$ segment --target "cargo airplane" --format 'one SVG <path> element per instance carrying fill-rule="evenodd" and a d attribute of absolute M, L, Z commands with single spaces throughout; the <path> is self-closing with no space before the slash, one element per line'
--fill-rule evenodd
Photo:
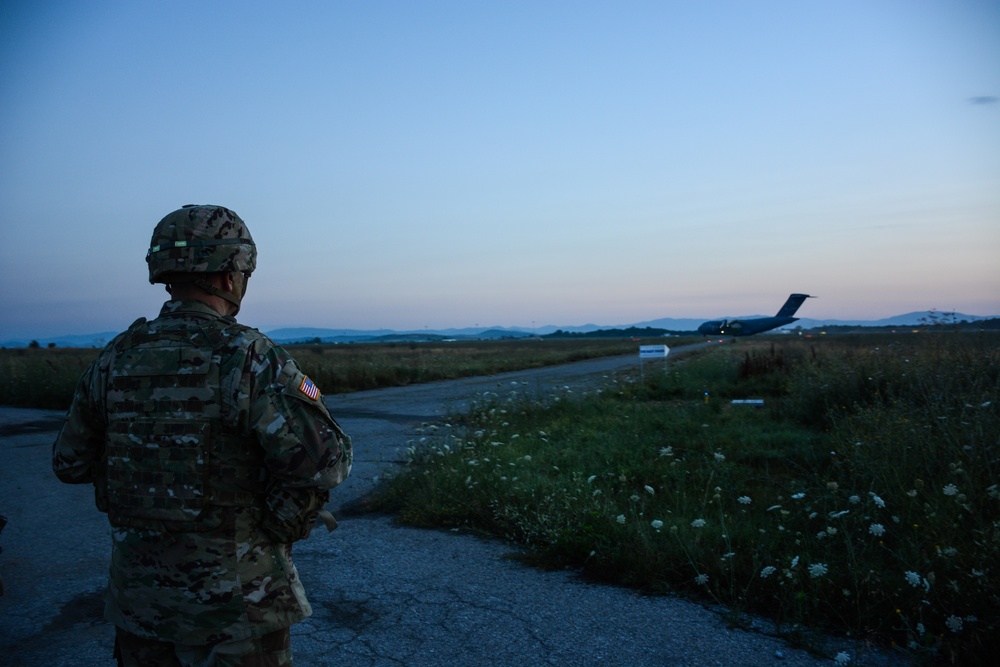
<path fill-rule="evenodd" d="M 791 295 L 775 316 L 760 318 L 708 321 L 699 326 L 698 333 L 709 336 L 748 336 L 771 330 L 798 320 L 794 315 L 806 298 L 816 298 L 809 295 L 796 293 Z"/>

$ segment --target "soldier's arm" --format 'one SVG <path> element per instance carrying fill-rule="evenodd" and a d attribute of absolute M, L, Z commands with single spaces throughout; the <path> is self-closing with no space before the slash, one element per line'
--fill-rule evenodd
<path fill-rule="evenodd" d="M 63 482 L 73 484 L 94 482 L 100 466 L 105 445 L 105 426 L 99 399 L 100 365 L 100 357 L 90 365 L 80 379 L 66 420 L 53 445 L 52 458 L 52 468 L 57 477 Z"/>
<path fill-rule="evenodd" d="M 256 382 L 257 391 L 251 409 L 252 426 L 265 452 L 265 463 L 268 473 L 268 485 L 265 500 L 272 524 L 272 532 L 277 532 L 290 541 L 306 534 L 316 514 L 326 503 L 329 489 L 343 481 L 349 474 L 352 461 L 351 443 L 330 414 L 319 391 L 281 348 L 272 348 L 265 356 Z"/>

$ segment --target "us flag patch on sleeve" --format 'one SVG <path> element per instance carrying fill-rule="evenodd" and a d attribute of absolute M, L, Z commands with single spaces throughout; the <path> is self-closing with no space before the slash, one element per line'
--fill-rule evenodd
<path fill-rule="evenodd" d="M 299 388 L 300 391 L 312 400 L 317 400 L 320 393 L 319 387 L 306 376 L 303 380 Z"/>

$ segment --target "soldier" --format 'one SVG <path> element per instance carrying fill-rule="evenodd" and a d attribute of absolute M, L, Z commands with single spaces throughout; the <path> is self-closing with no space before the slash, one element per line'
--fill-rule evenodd
<path fill-rule="evenodd" d="M 302 373 L 288 353 L 259 331 L 236 323 L 235 317 L 256 263 L 256 248 L 243 220 L 224 207 L 188 205 L 165 216 L 155 228 L 147 258 L 150 283 L 164 283 L 171 297 L 155 320 L 140 319 L 108 345 L 81 378 L 66 421 L 53 447 L 53 471 L 64 483 L 94 483 L 97 508 L 107 513 L 112 529 L 112 553 L 105 615 L 116 627 L 115 656 L 120 666 L 278 667 L 292 664 L 289 627 L 312 613 L 291 557 L 292 543 L 308 536 L 317 517 L 336 525 L 324 508 L 330 489 L 348 477 L 352 460 L 351 442 L 328 411 L 318 387 Z"/>

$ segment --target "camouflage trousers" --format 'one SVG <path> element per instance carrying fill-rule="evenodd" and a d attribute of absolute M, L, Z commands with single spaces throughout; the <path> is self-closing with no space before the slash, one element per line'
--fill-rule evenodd
<path fill-rule="evenodd" d="M 114 655 L 119 667 L 293 667 L 290 643 L 290 633 L 288 627 L 259 637 L 204 646 L 194 645 L 183 645 L 139 637 L 117 627 Z"/>

